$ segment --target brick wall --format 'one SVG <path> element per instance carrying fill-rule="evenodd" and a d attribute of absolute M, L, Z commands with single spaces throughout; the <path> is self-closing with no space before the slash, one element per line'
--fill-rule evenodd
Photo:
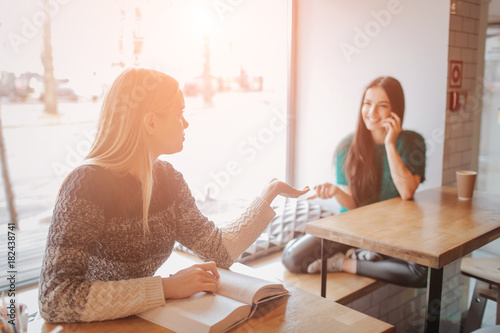
<path fill-rule="evenodd" d="M 419 289 L 402 287 L 390 284 L 389 283 L 369 294 L 362 297 L 347 305 L 349 307 L 363 313 L 381 320 L 395 326 L 398 333 L 414 333 L 423 332 L 425 321 L 425 314 L 427 306 L 427 297 L 425 288 Z M 460 272 L 460 261 L 455 261 L 444 268 L 444 282 L 441 307 L 441 315 L 440 330 L 446 332 L 460 332 L 460 327 L 462 314 L 465 310 L 467 305 L 468 285 L 465 279 Z"/>
<path fill-rule="evenodd" d="M 455 81 L 449 68 L 448 75 L 448 94 L 446 116 L 446 126 L 444 136 L 443 175 L 442 185 L 455 186 L 456 182 L 455 171 L 462 169 L 477 170 L 477 164 L 479 144 L 480 115 L 482 104 L 484 57 L 484 42 L 487 20 L 487 13 L 488 1 L 480 0 L 463 0 L 459 1 L 451 0 L 451 7 L 449 41 L 449 65 L 453 61 L 460 61 L 462 65 L 461 87 L 452 87 Z M 457 92 L 466 102 L 458 111 L 449 110 L 451 92 Z"/>
<path fill-rule="evenodd" d="M 389 284 L 386 285 L 369 294 L 364 296 L 349 304 L 347 306 L 358 311 L 391 324 L 396 327 L 397 332 L 423 332 L 426 303 L 426 289 L 405 288 Z"/>

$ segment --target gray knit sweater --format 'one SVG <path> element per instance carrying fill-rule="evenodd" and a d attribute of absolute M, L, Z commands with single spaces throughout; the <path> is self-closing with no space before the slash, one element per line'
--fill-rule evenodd
<path fill-rule="evenodd" d="M 262 232 L 275 214 L 267 202 L 257 197 L 237 220 L 220 229 L 200 213 L 181 174 L 166 162 L 156 161 L 153 170 L 153 190 L 149 214 L 149 233 L 144 236 L 142 222 L 142 191 L 140 182 L 130 175 L 119 176 L 102 167 L 86 165 L 77 168 L 67 178 L 61 188 L 55 207 L 49 231 L 39 287 L 39 306 L 42 317 L 49 322 L 81 322 L 114 319 L 139 313 L 164 304 L 161 276 L 152 276 L 171 254 L 175 240 L 191 249 L 203 259 L 216 261 L 218 267 L 228 268 L 232 263 Z"/>

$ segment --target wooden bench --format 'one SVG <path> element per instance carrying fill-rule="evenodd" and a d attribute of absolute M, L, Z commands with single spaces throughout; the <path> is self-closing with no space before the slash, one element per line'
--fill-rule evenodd
<path fill-rule="evenodd" d="M 17 279 L 22 278 L 16 282 L 17 288 L 22 288 L 37 284 L 45 244 L 48 225 L 43 225 L 35 230 L 28 230 L 18 231 L 17 236 L 17 246 L 16 267 L 18 274 Z M 385 283 L 370 278 L 344 273 L 329 273 L 328 277 L 326 298 L 344 305 L 348 304 L 361 297 L 385 285 Z M 320 274 L 295 274 L 291 273 L 285 268 L 281 262 L 281 251 L 255 259 L 244 264 L 256 269 L 259 273 L 288 283 L 317 295 L 320 295 Z M 0 263 L 0 265 L 3 269 L 0 275 L 4 284 L 2 289 L 7 289 L 7 261 Z M 7 247 L 0 249 L 0 253 L 5 258 L 7 255 Z M 174 251 L 182 257 L 185 253 Z M 175 256 L 169 260 L 176 260 Z"/>
<path fill-rule="evenodd" d="M 370 293 L 386 284 L 386 283 L 373 279 L 347 273 L 329 273 L 327 276 L 327 289 L 326 298 L 334 301 L 342 305 L 346 305 L 361 297 Z M 281 261 L 281 257 L 282 251 L 281 251 L 244 263 L 260 273 L 278 279 L 320 296 L 320 274 L 298 274 L 290 273 L 284 266 Z"/>
<path fill-rule="evenodd" d="M 261 276 L 271 280 L 279 280 L 295 286 L 316 295 L 320 295 L 320 274 L 294 274 L 289 272 L 281 262 L 281 256 L 282 250 L 256 259 L 245 263 L 245 265 L 237 264 L 243 266 L 249 266 Z M 346 305 L 365 295 L 366 295 L 387 284 L 374 279 L 346 273 L 329 273 L 327 277 L 328 281 L 326 298 L 334 301 L 342 305 Z M 162 275 L 167 275 L 173 273 L 174 268 L 178 270 L 181 267 L 187 267 L 193 260 L 200 261 L 191 254 L 180 251 L 174 251 L 172 255 L 164 265 L 159 269 L 158 273 Z"/>
<path fill-rule="evenodd" d="M 272 280 L 279 280 L 287 283 L 316 295 L 320 295 L 320 274 L 295 274 L 291 273 L 285 268 L 281 262 L 281 251 L 279 251 L 245 263 L 244 265 L 237 263 L 233 265 L 240 265 L 239 270 L 244 270 L 244 266 L 249 266 L 260 276 Z M 369 278 L 346 273 L 328 273 L 328 285 L 326 298 L 334 301 L 342 305 L 346 305 L 361 297 L 370 293 L 386 284 L 386 283 Z M 174 251 L 168 261 L 156 272 L 163 276 L 167 276 L 181 269 L 192 265 L 193 261 L 201 262 L 199 259 L 188 253 L 180 251 Z"/>
<path fill-rule="evenodd" d="M 285 268 L 281 262 L 281 251 L 254 260 L 244 264 L 251 267 L 262 276 L 266 277 L 271 280 L 280 280 L 316 295 L 320 295 L 320 274 L 295 274 L 291 273 Z M 366 295 L 385 285 L 385 283 L 373 279 L 346 273 L 328 273 L 327 293 L 326 298 L 334 301 L 342 305 L 346 305 L 365 295 Z M 194 260 L 200 261 L 192 255 L 181 251 L 174 251 L 172 255 L 164 265 L 156 272 L 164 276 L 174 273 L 180 269 L 190 266 Z M 31 302 L 27 299 L 22 300 L 32 309 L 37 308 L 36 299 L 36 294 L 32 294 L 33 302 Z M 245 265 L 237 264 L 243 266 Z"/>
<path fill-rule="evenodd" d="M 500 299 L 500 257 L 488 258 L 477 258 L 467 257 L 462 259 L 460 269 L 465 276 L 471 277 L 477 280 L 475 285 L 474 290 L 464 326 L 464 332 L 468 333 L 480 328 L 486 304 L 486 300 L 491 300 L 497 302 L 496 325 L 500 325 L 500 307 L 498 303 Z"/>

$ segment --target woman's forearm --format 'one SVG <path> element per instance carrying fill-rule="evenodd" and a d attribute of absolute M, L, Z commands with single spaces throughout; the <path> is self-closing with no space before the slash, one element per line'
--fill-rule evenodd
<path fill-rule="evenodd" d="M 396 148 L 395 144 L 391 143 L 392 144 L 386 144 L 386 148 L 389 165 L 392 178 L 395 185 L 400 195 L 403 200 L 408 200 L 412 198 L 420 182 L 420 175 L 413 175 L 404 164 Z"/>
<path fill-rule="evenodd" d="M 356 208 L 357 208 L 357 204 L 356 204 L 352 195 L 348 187 L 341 187 L 337 185 L 336 185 L 338 189 L 337 194 L 336 192 L 335 197 L 339 204 L 343 207 L 349 210 Z"/>

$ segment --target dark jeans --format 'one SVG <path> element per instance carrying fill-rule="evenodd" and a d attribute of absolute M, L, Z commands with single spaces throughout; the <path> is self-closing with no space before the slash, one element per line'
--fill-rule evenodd
<path fill-rule="evenodd" d="M 407 287 L 419 288 L 426 287 L 427 273 L 427 267 L 414 263 L 382 255 L 383 260 L 375 261 L 357 260 L 357 275 L 363 276 L 394 284 Z M 321 258 L 321 239 L 310 235 L 304 235 L 290 241 L 286 246 L 282 255 L 282 262 L 289 271 L 293 273 L 307 273 L 307 267 L 314 261 Z M 346 245 L 330 241 L 325 241 L 325 245 L 328 257 L 333 255 L 338 252 L 344 253 L 353 246 Z"/>

